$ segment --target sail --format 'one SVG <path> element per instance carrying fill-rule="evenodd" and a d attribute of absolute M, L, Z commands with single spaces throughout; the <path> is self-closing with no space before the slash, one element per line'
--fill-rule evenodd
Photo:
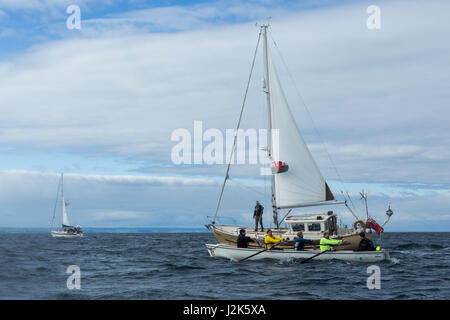
<path fill-rule="evenodd" d="M 66 210 L 66 204 L 63 196 L 62 198 L 62 223 L 63 227 L 68 227 L 72 226 L 70 224 Z"/>
<path fill-rule="evenodd" d="M 300 206 L 303 204 L 315 203 L 328 200 L 333 200 L 334 198 L 314 160 L 304 140 L 301 135 L 291 111 L 282 88 L 274 64 L 268 52 L 268 60 L 269 86 L 271 110 L 271 124 L 272 130 L 271 149 L 272 161 L 285 163 L 289 169 L 285 172 L 279 173 L 274 175 L 276 208 L 286 208 Z"/>

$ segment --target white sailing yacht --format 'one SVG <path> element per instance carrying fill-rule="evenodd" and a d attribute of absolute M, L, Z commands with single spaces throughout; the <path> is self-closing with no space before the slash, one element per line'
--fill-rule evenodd
<path fill-rule="evenodd" d="M 342 239 L 350 244 L 337 248 L 337 250 L 351 250 L 356 249 L 360 241 L 359 234 L 363 231 L 367 232 L 367 238 L 371 239 L 370 229 L 366 229 L 365 221 L 359 219 L 351 208 L 347 205 L 347 200 L 337 201 L 320 171 L 301 134 L 292 113 L 278 77 L 277 71 L 273 62 L 267 41 L 268 25 L 261 25 L 257 48 L 262 38 L 263 46 L 264 76 L 262 84 L 267 106 L 269 141 L 267 148 L 267 153 L 272 165 L 271 185 L 273 220 L 274 227 L 272 230 L 274 235 L 293 240 L 298 231 L 302 231 L 305 238 L 313 240 L 313 245 L 309 248 L 313 249 L 325 232 L 330 232 L 332 238 Z M 245 228 L 248 236 L 256 240 L 248 246 L 259 247 L 264 243 L 265 230 L 257 231 L 252 227 L 233 225 L 216 224 L 219 209 L 226 182 L 229 178 L 230 160 L 225 176 L 215 214 L 210 223 L 206 227 L 213 232 L 218 242 L 224 245 L 235 246 L 240 229 Z M 304 216 L 290 215 L 292 210 L 298 208 L 326 206 L 328 205 L 345 205 L 356 218 L 353 228 L 338 227 L 337 216 L 332 211 L 324 210 L 315 214 Z M 284 248 L 292 248 L 292 242 L 288 242 Z M 288 225 L 284 228 L 280 227 L 282 220 Z M 280 220 L 278 216 L 282 213 L 285 218 Z M 256 48 L 252 66 L 252 71 L 256 55 Z M 241 119 L 240 117 L 237 128 L 239 129 Z M 234 144 L 232 152 L 236 149 Z"/>
<path fill-rule="evenodd" d="M 60 183 L 58 187 L 57 195 L 57 199 L 55 205 L 55 209 L 53 214 L 52 223 L 52 228 L 51 233 L 52 237 L 63 237 L 67 238 L 78 237 L 82 237 L 84 234 L 82 230 L 81 231 L 81 226 L 72 226 L 69 221 L 68 215 L 65 207 L 69 204 L 65 202 L 64 196 L 63 179 L 63 173 L 61 173 Z M 56 210 L 59 194 L 61 188 L 61 206 L 62 224 L 62 228 L 58 230 L 53 229 L 53 224 L 55 217 Z"/>

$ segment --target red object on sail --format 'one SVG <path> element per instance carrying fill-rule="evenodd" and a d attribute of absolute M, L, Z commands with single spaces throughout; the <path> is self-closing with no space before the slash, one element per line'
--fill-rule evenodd
<path fill-rule="evenodd" d="M 289 166 L 284 162 L 280 161 L 274 161 L 272 164 L 272 173 L 275 174 L 284 172 L 288 171 Z"/>
<path fill-rule="evenodd" d="M 378 236 L 382 232 L 382 228 L 376 221 L 371 218 L 369 218 L 366 223 L 366 228 L 369 228 L 374 229 Z"/>

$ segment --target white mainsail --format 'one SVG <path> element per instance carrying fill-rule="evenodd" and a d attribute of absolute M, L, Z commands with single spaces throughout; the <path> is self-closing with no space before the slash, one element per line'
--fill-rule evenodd
<path fill-rule="evenodd" d="M 66 204 L 63 196 L 62 199 L 62 225 L 65 226 L 71 226 L 70 224 L 66 210 Z"/>
<path fill-rule="evenodd" d="M 307 146 L 301 135 L 291 111 L 280 83 L 276 70 L 269 52 L 268 53 L 268 63 L 270 102 L 271 111 L 272 145 L 271 150 L 272 161 L 281 161 L 286 163 L 289 167 L 288 171 L 275 175 L 275 204 L 277 208 L 285 208 L 296 207 L 328 200 L 332 200 L 333 196 L 327 187 L 326 183 Z"/>

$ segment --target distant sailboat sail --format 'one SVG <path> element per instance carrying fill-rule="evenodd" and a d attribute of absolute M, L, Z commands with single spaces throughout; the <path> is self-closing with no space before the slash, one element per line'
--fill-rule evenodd
<path fill-rule="evenodd" d="M 276 70 L 269 52 L 268 53 L 268 68 L 271 114 L 272 140 L 272 161 L 277 162 L 281 161 L 285 163 L 289 166 L 289 170 L 283 173 L 274 176 L 275 188 L 275 204 L 277 208 L 288 208 L 301 206 L 335 199 L 328 187 L 304 140 L 301 135 L 291 111 L 280 83 Z"/>
<path fill-rule="evenodd" d="M 63 228 L 66 227 L 71 227 L 66 210 L 66 203 L 64 199 L 64 197 L 62 197 L 62 224 Z"/>

